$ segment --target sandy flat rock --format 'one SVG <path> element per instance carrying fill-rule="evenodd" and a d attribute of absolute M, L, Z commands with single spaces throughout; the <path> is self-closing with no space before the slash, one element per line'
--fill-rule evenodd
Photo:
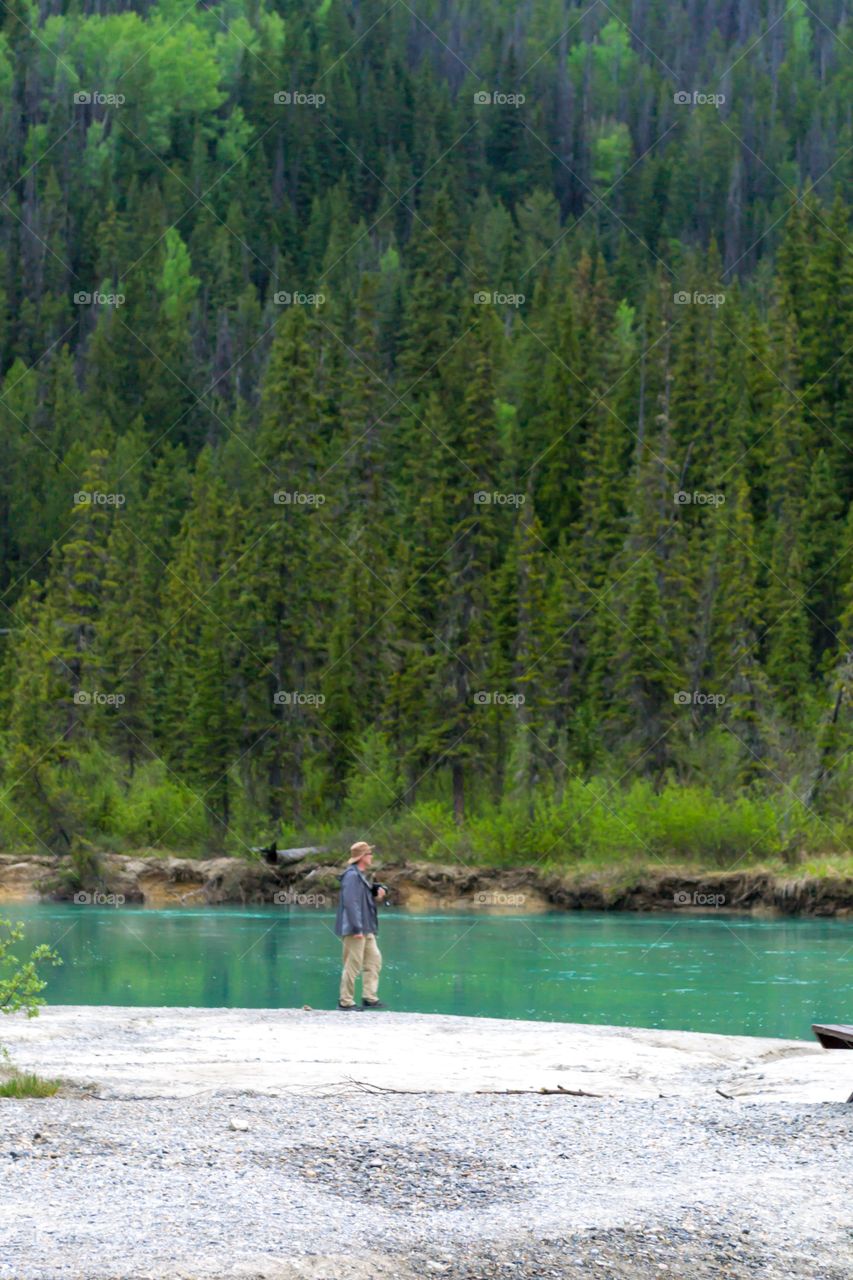
<path fill-rule="evenodd" d="M 335 1094 L 383 1089 L 427 1093 L 461 1093 L 559 1089 L 616 1098 L 699 1097 L 721 1093 L 757 1101 L 844 1102 L 853 1089 L 853 1055 L 827 1051 L 806 1042 L 658 1030 L 382 1012 L 358 1019 L 331 1011 L 156 1008 L 143 1010 L 112 1007 L 52 1006 L 34 1020 L 7 1020 L 3 1036 L 18 1066 L 96 1084 L 102 1097 L 189 1097 L 201 1092 L 247 1092 L 272 1096 Z"/>

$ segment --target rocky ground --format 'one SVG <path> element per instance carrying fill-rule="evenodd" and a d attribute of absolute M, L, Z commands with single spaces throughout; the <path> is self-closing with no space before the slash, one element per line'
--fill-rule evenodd
<path fill-rule="evenodd" d="M 697 1280 L 852 1280 L 853 1105 L 848 1105 L 853 1056 L 798 1042 L 645 1030 L 387 1013 L 348 1015 L 318 1011 L 51 1007 L 34 1020 L 9 1019 L 2 1031 L 18 1066 L 67 1079 L 61 1095 L 43 1100 L 0 1100 L 0 1280 L 425 1280 L 533 1280 L 541 1277 Z"/>
<path fill-rule="evenodd" d="M 852 1108 L 839 1104 L 783 1107 L 704 1100 L 619 1101 L 568 1097 L 368 1094 L 287 1099 L 247 1095 L 130 1101 L 71 1097 L 0 1104 L 0 1277 L 4 1280 L 310 1280 L 420 1280 L 432 1276 L 464 1280 L 525 1280 L 598 1276 L 624 1278 L 849 1280 L 853 1273 L 850 1227 Z"/>

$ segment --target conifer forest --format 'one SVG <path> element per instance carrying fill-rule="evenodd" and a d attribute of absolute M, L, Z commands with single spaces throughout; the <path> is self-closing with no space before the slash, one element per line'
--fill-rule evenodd
<path fill-rule="evenodd" d="M 848 0 L 492 0 L 203 0 L 6 0 L 0 18 L 0 380 L 0 838 L 5 849 L 95 856 L 100 849 L 241 853 L 272 838 L 290 845 L 361 838 L 416 856 L 512 864 L 638 860 L 724 866 L 846 857 L 853 837 L 853 437 L 850 196 L 853 180 L 853 21 Z"/>

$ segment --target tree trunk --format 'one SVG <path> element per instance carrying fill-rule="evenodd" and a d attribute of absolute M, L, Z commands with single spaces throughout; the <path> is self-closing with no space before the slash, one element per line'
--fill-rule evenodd
<path fill-rule="evenodd" d="M 454 760 L 452 767 L 452 780 L 454 821 L 460 827 L 464 821 L 464 773 L 462 763 Z"/>

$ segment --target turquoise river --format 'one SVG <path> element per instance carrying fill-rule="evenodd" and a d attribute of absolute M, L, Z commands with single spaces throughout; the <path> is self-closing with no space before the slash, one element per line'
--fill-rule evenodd
<path fill-rule="evenodd" d="M 725 1033 L 808 1038 L 812 1021 L 853 1022 L 853 924 L 840 920 L 762 919 L 722 914 L 555 914 L 519 916 L 456 914 L 407 914 L 390 909 L 383 914 L 379 938 L 385 960 L 380 996 L 395 1010 L 669 1028 Z M 62 956 L 63 966 L 46 971 L 48 1003 L 230 1007 L 334 1007 L 341 946 L 333 934 L 333 916 L 326 911 L 277 907 L 159 910 L 71 904 L 5 905 L 1 913 L 26 925 L 26 943 L 47 942 Z"/>

